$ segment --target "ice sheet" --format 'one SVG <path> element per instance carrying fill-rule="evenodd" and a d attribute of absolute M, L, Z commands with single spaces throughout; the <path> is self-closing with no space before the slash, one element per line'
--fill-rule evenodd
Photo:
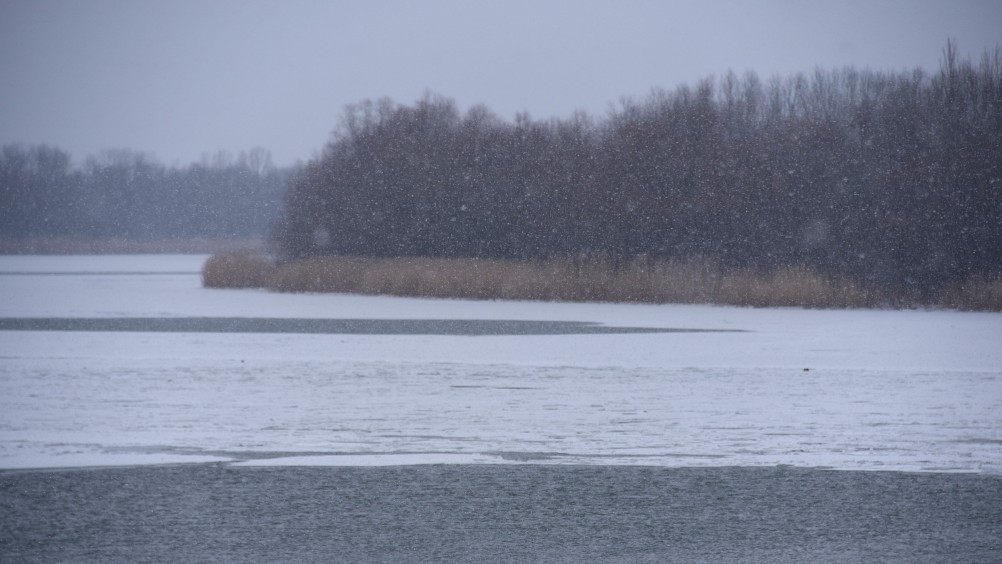
<path fill-rule="evenodd" d="M 193 316 L 385 319 L 496 319 L 586 321 L 618 326 L 741 329 L 748 332 L 529 336 L 334 335 L 0 331 L 0 468 L 48 467 L 225 460 L 240 464 L 349 465 L 441 463 L 647 464 L 668 466 L 785 464 L 870 469 L 1002 472 L 1002 315 L 945 311 L 831 311 L 659 305 L 586 304 L 442 300 L 340 295 L 276 294 L 259 290 L 203 290 L 196 273 L 205 257 L 0 257 L 0 317 L 168 317 Z M 3 272 L 101 272 L 93 275 L 2 274 Z"/>

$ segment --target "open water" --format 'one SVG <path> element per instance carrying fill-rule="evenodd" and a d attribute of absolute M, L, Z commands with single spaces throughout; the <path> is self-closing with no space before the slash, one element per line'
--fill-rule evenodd
<path fill-rule="evenodd" d="M 517 465 L 453 465 L 362 468 L 243 468 L 224 464 L 38 471 L 0 471 L 0 562 L 18 562 L 780 562 L 1002 562 L 1002 475 L 837 471 L 783 467 L 757 468 L 684 468 Z"/>

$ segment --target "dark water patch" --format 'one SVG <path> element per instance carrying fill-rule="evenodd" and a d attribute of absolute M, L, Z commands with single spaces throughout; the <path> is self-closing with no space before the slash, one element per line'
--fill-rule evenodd
<path fill-rule="evenodd" d="M 736 332 L 732 330 L 671 328 L 611 327 L 589 322 L 562 321 L 422 319 L 340 319 L 209 317 L 147 318 L 123 318 L 0 318 L 0 330 L 15 331 L 78 331 L 220 333 L 291 333 L 314 334 L 399 335 L 446 335 L 469 336 L 610 334 Z"/>
<path fill-rule="evenodd" d="M 831 471 L 789 468 L 686 468 L 551 466 L 413 466 L 374 468 L 234 468 L 223 464 L 36 472 L 0 472 L 0 560 L 7 562 L 151 562 L 155 561 L 290 562 L 894 562 L 997 562 L 1002 550 L 1002 476 Z"/>
<path fill-rule="evenodd" d="M 484 453 L 492 456 L 496 456 L 505 461 L 514 462 L 538 462 L 573 456 L 567 453 L 551 452 L 533 452 L 511 451 L 498 451 L 494 452 L 488 452 Z"/>
<path fill-rule="evenodd" d="M 202 274 L 196 271 L 0 271 L 0 276 L 145 276 L 158 275 L 174 276 L 183 275 L 188 276 Z"/>
<path fill-rule="evenodd" d="M 955 441 L 955 442 L 967 444 L 993 445 L 998 446 L 1002 446 L 1002 440 L 998 439 L 982 438 L 972 438 L 968 439 L 963 439 Z"/>
<path fill-rule="evenodd" d="M 509 390 L 541 390 L 541 387 L 521 386 L 502 386 L 480 385 L 460 385 L 450 385 L 449 388 L 460 389 L 486 389 Z"/>

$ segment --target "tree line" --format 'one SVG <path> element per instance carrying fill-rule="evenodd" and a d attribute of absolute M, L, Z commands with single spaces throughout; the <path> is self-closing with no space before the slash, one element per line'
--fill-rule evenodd
<path fill-rule="evenodd" d="M 166 167 L 147 154 L 126 150 L 108 151 L 86 159 L 82 166 L 73 166 L 69 153 L 47 145 L 5 145 L 0 150 L 0 208 L 4 216 L 0 224 L 0 237 L 15 239 L 54 237 L 79 238 L 122 238 L 136 241 L 187 238 L 228 238 L 266 235 L 279 212 L 281 197 L 289 172 L 272 166 L 268 151 L 256 149 L 233 156 L 223 151 L 188 166 Z"/>
<path fill-rule="evenodd" d="M 602 120 L 580 112 L 566 119 L 534 120 L 524 113 L 507 122 L 480 105 L 461 114 L 452 100 L 429 94 L 409 107 L 384 100 L 349 106 L 324 151 L 292 175 L 274 240 L 285 259 L 328 255 L 476 257 L 523 260 L 599 256 L 615 262 L 705 258 L 724 266 L 768 270 L 796 264 L 925 300 L 961 278 L 1002 275 L 1002 52 L 998 47 L 975 62 L 958 57 L 954 43 L 947 43 L 939 71 L 884 72 L 846 68 L 768 79 L 731 73 L 670 91 L 656 90 L 642 100 L 626 100 Z"/>

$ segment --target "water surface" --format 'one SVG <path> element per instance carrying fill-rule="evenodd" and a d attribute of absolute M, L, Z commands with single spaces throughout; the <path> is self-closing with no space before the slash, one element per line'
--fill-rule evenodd
<path fill-rule="evenodd" d="M 600 466 L 451 465 L 374 468 L 237 468 L 213 464 L 130 468 L 0 473 L 0 560 L 7 562 L 279 561 L 298 562 L 897 562 L 997 562 L 1002 550 L 1002 477 L 991 475 L 831 471 L 788 468 L 667 468 Z"/>

